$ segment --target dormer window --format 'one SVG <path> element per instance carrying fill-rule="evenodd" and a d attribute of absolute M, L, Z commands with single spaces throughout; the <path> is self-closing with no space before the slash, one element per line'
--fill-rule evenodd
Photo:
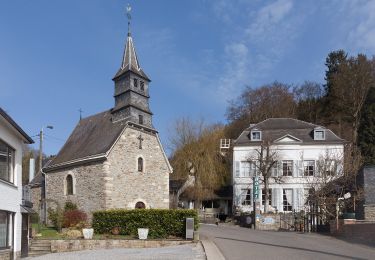
<path fill-rule="evenodd" d="M 325 130 L 323 129 L 315 129 L 314 132 L 314 140 L 325 140 Z"/>
<path fill-rule="evenodd" d="M 144 91 L 144 82 L 142 81 L 140 81 L 140 87 L 141 91 Z"/>
<path fill-rule="evenodd" d="M 138 81 L 135 77 L 133 80 L 134 87 L 136 87 L 137 89 L 138 85 Z"/>
<path fill-rule="evenodd" d="M 261 131 L 256 130 L 252 130 L 250 135 L 251 141 L 260 141 L 261 139 Z"/>

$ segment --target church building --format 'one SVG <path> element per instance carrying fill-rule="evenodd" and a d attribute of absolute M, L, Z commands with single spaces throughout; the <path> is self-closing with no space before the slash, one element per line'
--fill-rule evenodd
<path fill-rule="evenodd" d="M 137 56 L 132 36 L 129 29 L 121 66 L 113 79 L 114 83 L 114 106 L 109 110 L 81 119 L 64 145 L 52 162 L 42 170 L 46 173 L 46 197 L 48 205 L 54 207 L 53 202 L 57 201 L 63 208 L 65 202 L 70 201 L 77 204 L 78 208 L 84 211 L 90 216 L 92 211 L 111 209 L 158 208 L 169 208 L 169 175 L 172 170 L 159 138 L 158 132 L 154 127 L 152 121 L 152 113 L 149 107 L 149 89 L 150 79 L 141 68 Z"/>

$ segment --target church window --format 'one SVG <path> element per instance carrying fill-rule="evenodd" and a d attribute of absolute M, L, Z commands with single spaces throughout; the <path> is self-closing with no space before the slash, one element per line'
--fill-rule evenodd
<path fill-rule="evenodd" d="M 142 81 L 140 81 L 140 87 L 141 91 L 144 91 L 144 82 Z"/>
<path fill-rule="evenodd" d="M 139 157 L 138 160 L 138 170 L 139 172 L 143 172 L 143 167 L 144 169 L 143 164 L 143 158 Z"/>
<path fill-rule="evenodd" d="M 133 79 L 134 87 L 138 87 L 138 80 L 135 78 Z"/>
<path fill-rule="evenodd" d="M 139 124 L 143 124 L 143 115 L 139 115 Z"/>
<path fill-rule="evenodd" d="M 146 206 L 145 205 L 143 202 L 140 201 L 136 203 L 135 206 L 136 209 L 145 209 Z"/>
<path fill-rule="evenodd" d="M 73 179 L 72 175 L 68 174 L 70 175 L 67 175 L 66 180 L 66 195 L 73 195 Z"/>

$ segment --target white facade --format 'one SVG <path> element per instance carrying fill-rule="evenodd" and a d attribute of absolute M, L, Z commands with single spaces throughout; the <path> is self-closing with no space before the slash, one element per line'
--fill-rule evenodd
<path fill-rule="evenodd" d="M 0 259 L 6 255 L 20 256 L 21 246 L 21 227 L 22 217 L 21 213 L 22 195 L 22 144 L 26 142 L 30 143 L 9 120 L 10 119 L 3 116 L 4 111 L 1 111 L 0 118 L 0 140 L 2 148 L 7 147 L 9 148 L 11 155 L 6 156 L 11 159 L 10 164 L 12 168 L 7 171 L 11 174 L 9 179 L 7 179 L 4 174 L 5 162 L 4 164 L 5 157 L 3 149 L 0 150 L 2 172 L 0 180 L 0 212 L 2 219 L 0 222 Z M 7 238 L 1 235 L 7 232 Z M 4 221 L 5 215 L 7 219 Z M 8 253 L 13 252 L 13 255 Z"/>
<path fill-rule="evenodd" d="M 271 141 L 269 149 L 277 163 L 272 169 L 269 181 L 269 188 L 271 195 L 269 199 L 269 206 L 268 211 L 279 212 L 285 212 L 307 210 L 306 201 L 309 189 L 318 185 L 322 182 L 320 175 L 322 162 L 326 163 L 330 160 L 334 161 L 335 167 L 335 174 L 339 174 L 342 163 L 344 148 L 343 142 L 328 142 L 324 143 L 320 138 L 315 145 L 310 139 L 306 142 L 290 134 L 285 134 L 286 130 L 281 130 L 283 137 Z M 249 139 L 246 144 L 243 134 L 240 136 L 242 143 L 233 147 L 233 204 L 235 209 L 244 212 L 249 212 L 253 211 L 253 178 L 256 173 L 260 177 L 259 190 L 259 200 L 261 204 L 261 212 L 264 212 L 264 186 L 262 178 L 259 172 L 259 155 L 261 140 L 252 140 L 251 129 L 245 135 Z M 277 136 L 278 130 L 272 129 L 272 136 Z M 293 129 L 290 129 L 291 134 Z"/>

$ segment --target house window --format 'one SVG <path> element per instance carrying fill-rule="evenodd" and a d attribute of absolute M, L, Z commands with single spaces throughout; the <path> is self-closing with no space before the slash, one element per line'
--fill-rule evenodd
<path fill-rule="evenodd" d="M 139 124 L 143 124 L 144 123 L 143 119 L 143 115 L 139 115 L 138 118 L 139 116 L 138 120 L 139 118 Z"/>
<path fill-rule="evenodd" d="M 283 189 L 283 211 L 292 211 L 293 209 L 293 190 L 291 189 Z"/>
<path fill-rule="evenodd" d="M 138 85 L 138 81 L 135 77 L 133 80 L 134 87 L 136 87 L 137 89 Z"/>
<path fill-rule="evenodd" d="M 293 161 L 291 160 L 284 160 L 286 161 L 282 161 L 282 164 L 283 176 L 292 176 L 293 174 Z"/>
<path fill-rule="evenodd" d="M 0 211 L 0 249 L 3 249 L 8 247 L 9 245 L 8 240 L 9 242 L 9 225 L 10 213 L 9 213 L 5 211 Z"/>
<path fill-rule="evenodd" d="M 251 141 L 260 141 L 261 139 L 261 131 L 251 131 Z"/>
<path fill-rule="evenodd" d="M 325 140 L 325 130 L 314 130 L 314 140 Z"/>
<path fill-rule="evenodd" d="M 250 170 L 251 164 L 250 162 L 242 161 L 241 164 L 240 176 L 243 177 L 250 177 Z"/>
<path fill-rule="evenodd" d="M 241 205 L 251 205 L 252 203 L 252 197 L 251 199 L 252 194 L 251 189 L 242 189 L 241 196 Z"/>
<path fill-rule="evenodd" d="M 135 206 L 136 209 L 145 209 L 146 207 L 144 203 L 140 201 L 136 203 Z"/>
<path fill-rule="evenodd" d="M 13 183 L 14 181 L 14 164 L 15 150 L 13 149 L 4 142 L 0 140 L 0 179 Z"/>
<path fill-rule="evenodd" d="M 140 87 L 141 91 L 144 91 L 144 82 L 142 81 L 140 81 Z"/>
<path fill-rule="evenodd" d="M 262 189 L 262 204 L 264 207 L 265 203 L 266 191 L 265 189 Z M 272 189 L 269 189 L 269 196 L 268 205 L 272 205 Z"/>
<path fill-rule="evenodd" d="M 143 158 L 139 157 L 138 160 L 138 172 L 143 172 Z"/>
<path fill-rule="evenodd" d="M 66 195 L 73 195 L 73 179 L 72 175 L 68 174 L 70 175 L 67 175 L 66 180 Z"/>
<path fill-rule="evenodd" d="M 307 161 L 303 161 L 304 176 L 314 176 L 315 161 L 311 160 L 305 160 Z"/>

